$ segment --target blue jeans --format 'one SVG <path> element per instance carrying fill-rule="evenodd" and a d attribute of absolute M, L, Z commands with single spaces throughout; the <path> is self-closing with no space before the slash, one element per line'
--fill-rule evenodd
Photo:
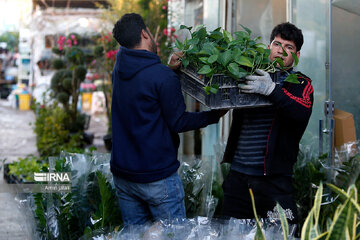
<path fill-rule="evenodd" d="M 174 174 L 164 179 L 155 182 L 147 183 L 136 183 L 128 181 L 113 175 L 114 184 L 115 186 L 124 225 L 144 224 L 149 221 L 156 221 L 162 219 L 181 219 L 186 217 L 186 214 L 184 202 L 184 192 L 182 183 L 177 173 Z"/>

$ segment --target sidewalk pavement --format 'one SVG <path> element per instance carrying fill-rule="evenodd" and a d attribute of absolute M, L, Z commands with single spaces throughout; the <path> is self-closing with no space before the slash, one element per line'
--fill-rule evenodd
<path fill-rule="evenodd" d="M 7 100 L 0 99 L 0 185 L 0 240 L 21 240 L 33 239 L 30 233 L 33 229 L 29 229 L 29 223 L 25 216 L 22 207 L 21 209 L 16 195 L 11 190 L 11 186 L 4 181 L 3 176 L 3 163 L 10 163 L 17 160 L 19 157 L 23 158 L 30 154 L 38 156 L 36 145 L 36 136 L 33 130 L 33 125 L 36 117 L 32 111 L 20 111 L 11 107 Z M 93 145 L 97 148 L 99 152 L 106 152 L 102 138 L 106 134 L 107 126 L 107 120 L 104 114 L 100 114 L 91 116 L 89 128 L 86 132 L 94 133 L 94 138 Z"/>

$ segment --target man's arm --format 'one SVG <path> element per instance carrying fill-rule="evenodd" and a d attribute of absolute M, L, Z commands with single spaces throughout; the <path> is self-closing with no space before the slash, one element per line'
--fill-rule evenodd
<path fill-rule="evenodd" d="M 210 124 L 217 123 L 221 117 L 228 111 L 216 111 L 190 112 L 186 112 L 186 107 L 182 93 L 181 88 L 180 82 L 176 74 L 171 74 L 168 80 L 163 81 L 159 91 L 160 101 L 161 106 L 163 115 L 168 125 L 171 130 L 178 133 L 201 128 L 205 127 Z"/>
<path fill-rule="evenodd" d="M 311 84 L 311 79 L 301 76 L 299 80 L 300 84 L 295 84 L 289 89 L 293 90 L 291 92 L 284 88 L 280 86 L 275 84 L 272 80 L 270 76 L 267 72 L 260 70 L 256 70 L 257 75 L 246 76 L 246 85 L 240 85 L 239 87 L 243 93 L 256 93 L 261 94 L 267 96 L 272 103 L 276 106 L 282 116 L 297 121 L 307 121 L 311 114 L 313 102 L 313 88 Z"/>
<path fill-rule="evenodd" d="M 298 84 L 292 84 L 290 88 L 286 89 L 277 85 L 272 92 L 268 97 L 280 111 L 283 116 L 290 118 L 296 121 L 307 121 L 310 117 L 312 111 L 313 101 L 313 88 L 310 79 L 301 75 L 298 79 L 300 83 Z M 296 91 L 293 90 L 296 88 Z"/>

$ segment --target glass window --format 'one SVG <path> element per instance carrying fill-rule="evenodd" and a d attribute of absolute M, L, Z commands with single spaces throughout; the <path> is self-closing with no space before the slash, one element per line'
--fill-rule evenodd
<path fill-rule="evenodd" d="M 252 31 L 252 36 L 255 37 L 261 36 L 262 42 L 265 44 L 269 44 L 269 42 L 271 31 L 275 25 L 286 21 L 286 0 L 254 0 L 250 1 L 246 0 L 234 0 L 232 5 L 233 9 L 233 15 L 231 31 L 234 32 L 239 30 L 243 30 L 242 25 L 248 28 Z"/>
<path fill-rule="evenodd" d="M 303 31 L 304 39 L 304 43 L 301 52 L 299 64 L 297 69 L 311 78 L 314 90 L 314 104 L 312 114 L 306 131 L 302 140 L 304 144 L 316 143 L 316 140 L 319 136 L 319 120 L 324 119 L 324 103 L 327 99 L 326 69 L 325 64 L 327 60 L 328 22 L 328 1 L 316 0 L 304 0 L 298 1 L 292 0 L 293 4 L 293 17 L 292 22 Z M 317 150 L 318 145 L 316 144 L 311 145 Z"/>
<path fill-rule="evenodd" d="M 206 26 L 208 30 L 212 30 L 220 26 L 220 0 L 186 0 L 185 5 L 184 24 L 188 26 L 195 26 L 203 24 Z"/>
<path fill-rule="evenodd" d="M 360 82 L 359 78 L 360 74 L 360 69 L 358 66 L 358 60 L 360 53 L 359 42 L 360 44 L 360 30 L 359 25 L 360 19 L 360 15 L 355 14 L 333 6 L 332 33 L 332 95 L 335 102 L 335 107 L 353 114 L 354 118 L 357 138 L 359 139 L 360 133 L 360 97 L 359 92 L 360 86 Z"/>

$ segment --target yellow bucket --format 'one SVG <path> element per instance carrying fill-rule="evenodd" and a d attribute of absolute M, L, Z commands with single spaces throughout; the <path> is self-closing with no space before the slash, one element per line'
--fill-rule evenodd
<path fill-rule="evenodd" d="M 30 94 L 19 94 L 19 110 L 29 110 L 30 108 Z"/>
<path fill-rule="evenodd" d="M 82 110 L 85 111 L 90 111 L 91 109 L 92 96 L 92 92 L 83 92 L 82 95 Z"/>

